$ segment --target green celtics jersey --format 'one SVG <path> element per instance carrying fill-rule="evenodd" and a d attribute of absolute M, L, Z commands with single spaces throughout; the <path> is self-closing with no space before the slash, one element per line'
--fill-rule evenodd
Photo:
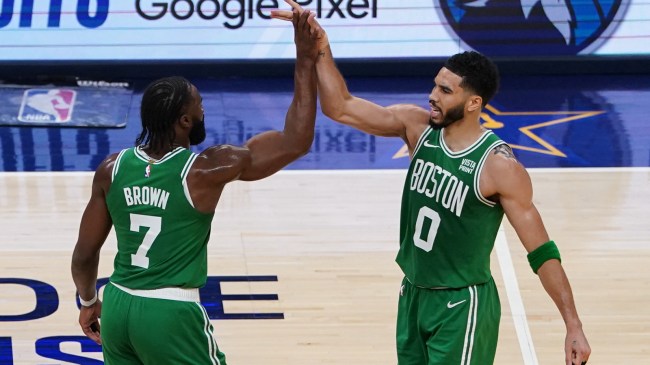
<path fill-rule="evenodd" d="M 207 274 L 207 243 L 210 235 L 211 223 L 214 214 L 205 214 L 194 209 L 187 189 L 186 178 L 189 170 L 197 155 L 182 147 L 178 147 L 158 160 L 152 160 L 138 148 L 126 149 L 120 152 L 114 164 L 112 175 L 112 183 L 106 198 L 108 209 L 116 232 L 118 249 L 114 262 L 114 271 L 109 280 L 132 289 L 154 289 L 164 287 L 174 287 L 195 288 L 205 285 Z"/>
<path fill-rule="evenodd" d="M 410 282 L 417 286 L 429 288 L 458 288 L 487 282 L 490 278 L 490 256 L 503 215 L 503 208 L 482 196 L 479 189 L 479 177 L 487 156 L 494 147 L 505 143 L 488 130 L 472 145 L 461 151 L 453 152 L 445 144 L 441 130 L 435 130 L 429 127 L 421 136 L 415 148 L 403 191 L 400 228 L 400 248 L 396 260 Z"/>

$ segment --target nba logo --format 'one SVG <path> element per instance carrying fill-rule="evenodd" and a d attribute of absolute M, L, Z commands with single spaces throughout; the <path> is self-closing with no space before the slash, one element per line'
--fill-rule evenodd
<path fill-rule="evenodd" d="M 27 89 L 24 93 L 19 113 L 18 120 L 24 122 L 52 122 L 63 123 L 71 120 L 76 94 L 75 90 L 65 89 Z"/>

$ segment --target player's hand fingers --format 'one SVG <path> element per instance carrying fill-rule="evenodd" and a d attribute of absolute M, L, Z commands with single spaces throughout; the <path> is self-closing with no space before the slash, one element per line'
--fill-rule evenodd
<path fill-rule="evenodd" d="M 311 28 L 315 30 L 320 30 L 322 29 L 320 25 L 316 19 L 316 13 L 312 13 L 308 19 L 308 23 Z"/>
<path fill-rule="evenodd" d="M 320 35 L 324 32 L 322 28 L 316 19 L 316 13 L 311 13 L 307 21 L 308 25 L 309 25 L 311 34 L 315 34 L 319 35 L 315 38 L 320 38 Z"/>
<path fill-rule="evenodd" d="M 578 345 L 576 341 L 574 341 L 571 347 L 567 349 L 566 354 L 566 365 L 585 365 L 589 359 L 590 351 L 588 346 L 585 347 Z"/>
<path fill-rule="evenodd" d="M 303 10 L 301 6 L 294 1 L 292 0 L 285 0 L 285 2 L 291 6 L 293 10 L 295 10 L 299 12 L 300 13 L 302 13 Z"/>
<path fill-rule="evenodd" d="M 298 30 L 299 28 L 303 31 L 309 31 L 310 27 L 308 23 L 309 18 L 312 13 L 308 10 L 307 10 L 299 14 Z"/>
<path fill-rule="evenodd" d="M 293 12 L 288 10 L 272 10 L 271 13 L 271 18 L 278 19 L 286 21 L 291 21 L 293 18 Z"/>
<path fill-rule="evenodd" d="M 289 21 L 293 19 L 293 14 L 294 12 L 298 12 L 299 14 L 303 12 L 303 10 L 301 6 L 293 1 L 289 0 L 285 0 L 285 2 L 291 6 L 293 10 L 271 10 L 271 18 L 272 18 Z"/>
<path fill-rule="evenodd" d="M 321 35 L 319 29 L 313 26 L 315 17 L 316 15 L 315 13 L 311 13 L 307 21 L 309 27 L 310 35 L 312 39 L 317 39 L 321 37 Z"/>
<path fill-rule="evenodd" d="M 576 353 L 575 351 L 574 358 L 572 364 L 573 365 L 585 365 L 587 362 L 589 356 L 586 354 L 579 351 L 577 351 Z"/>
<path fill-rule="evenodd" d="M 565 365 L 573 365 L 573 351 L 571 347 L 572 346 L 566 345 L 565 346 Z"/>
<path fill-rule="evenodd" d="M 82 330 L 86 336 L 98 344 L 101 345 L 101 339 L 99 327 L 99 323 L 98 322 L 94 322 L 89 325 L 83 326 L 82 325 Z"/>

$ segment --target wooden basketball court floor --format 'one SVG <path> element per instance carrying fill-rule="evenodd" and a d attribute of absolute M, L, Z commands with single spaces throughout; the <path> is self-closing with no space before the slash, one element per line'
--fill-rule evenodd
<path fill-rule="evenodd" d="M 277 294 L 277 300 L 224 300 L 224 313 L 282 313 L 283 319 L 220 319 L 212 320 L 220 347 L 226 353 L 229 364 L 299 365 L 318 364 L 369 365 L 396 364 L 394 325 L 401 274 L 394 260 L 397 249 L 400 197 L 405 170 L 352 170 L 344 171 L 283 171 L 265 180 L 250 183 L 234 182 L 226 189 L 215 216 L 209 252 L 209 276 L 276 276 L 278 280 L 262 282 L 221 282 L 223 294 Z M 552 238 L 558 242 L 583 324 L 593 350 L 590 364 L 650 364 L 650 168 L 582 169 L 531 169 L 536 202 Z M 81 214 L 89 195 L 92 173 L 83 172 L 0 173 L 0 223 L 2 239 L 0 250 L 0 278 L 23 278 L 47 283 L 57 291 L 59 304 L 54 313 L 32 320 L 0 321 L 0 364 L 29 364 L 98 363 L 89 359 L 101 359 L 101 353 L 82 351 L 79 341 L 59 341 L 58 353 L 78 355 L 77 361 L 67 362 L 43 356 L 42 338 L 76 338 L 83 335 L 78 327 L 75 292 L 68 268 Z M 564 327 L 558 311 L 528 266 L 524 250 L 510 226 L 505 222 L 493 253 L 492 270 L 500 292 L 503 311 L 496 364 L 563 364 Z M 19 318 L 35 309 L 36 292 L 24 284 L 0 283 L 0 316 Z M 102 252 L 99 277 L 109 277 L 116 246 L 112 232 Z"/>

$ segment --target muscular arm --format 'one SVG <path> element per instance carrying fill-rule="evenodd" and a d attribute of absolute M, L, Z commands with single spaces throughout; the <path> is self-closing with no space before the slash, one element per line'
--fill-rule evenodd
<path fill-rule="evenodd" d="M 293 17 L 294 30 L 297 53 L 294 75 L 294 94 L 292 102 L 287 112 L 283 131 L 270 131 L 252 137 L 244 146 L 250 151 L 250 164 L 244 169 L 239 177 L 240 180 L 257 180 L 271 175 L 308 152 L 313 140 L 314 134 L 316 110 L 316 77 L 314 65 L 317 52 L 315 36 L 311 36 L 307 22 L 309 14 L 305 12 L 300 15 L 296 13 Z"/>
<path fill-rule="evenodd" d="M 74 282 L 81 297 L 88 300 L 94 296 L 100 250 L 111 228 L 112 223 L 106 203 L 105 196 L 110 184 L 111 172 L 115 156 L 114 155 L 105 160 L 98 168 L 95 173 L 92 185 L 91 197 L 86 207 L 81 220 L 77 242 L 73 253 L 71 269 Z"/>
<path fill-rule="evenodd" d="M 400 137 L 408 144 L 410 151 L 428 124 L 429 114 L 424 108 L 409 104 L 397 104 L 387 107 L 380 106 L 367 100 L 351 95 L 344 80 L 335 63 L 326 33 L 315 19 L 310 19 L 309 24 L 311 31 L 318 35 L 318 47 L 319 53 L 316 65 L 321 106 L 323 113 L 330 118 L 341 123 L 374 135 L 392 137 Z M 275 10 L 270 14 L 274 18 L 287 21 L 291 19 L 291 11 Z M 300 12 L 304 11 L 300 5 L 292 0 L 285 0 L 295 11 Z"/>
<path fill-rule="evenodd" d="M 515 229 L 522 243 L 529 253 L 550 239 L 544 226 L 540 215 L 532 201 L 533 192 L 530 177 L 525 169 L 515 158 L 510 148 L 506 145 L 500 145 L 493 150 L 486 163 L 486 170 L 490 178 L 487 186 L 493 189 L 487 196 L 497 195 L 508 219 Z"/>
<path fill-rule="evenodd" d="M 246 181 L 258 180 L 270 176 L 308 152 L 313 140 L 314 135 L 316 108 L 316 84 L 315 59 L 317 54 L 316 35 L 311 33 L 308 25 L 309 13 L 305 12 L 300 14 L 296 12 L 288 14 L 293 24 L 297 55 L 294 74 L 294 93 L 292 102 L 286 114 L 283 131 L 268 131 L 255 136 L 248 140 L 242 148 L 229 145 L 213 146 L 202 152 L 193 165 L 188 176 L 189 189 L 195 208 L 203 212 L 214 212 L 224 187 L 228 182 L 238 179 Z"/>
<path fill-rule="evenodd" d="M 268 131 L 252 137 L 244 146 L 250 151 L 250 163 L 242 172 L 239 179 L 247 181 L 258 180 L 270 176 L 308 152 L 313 140 L 315 124 L 316 98 L 315 74 L 313 70 L 313 60 L 297 60 L 295 74 L 295 91 L 293 100 L 287 112 L 283 131 Z"/>
<path fill-rule="evenodd" d="M 488 173 L 486 196 L 493 195 L 498 196 L 505 213 L 516 232 L 527 252 L 531 252 L 550 240 L 539 213 L 532 200 L 533 193 L 531 180 L 525 168 L 515 158 L 509 146 L 502 145 L 496 148 L 488 158 L 485 169 Z M 537 273 L 544 288 L 554 302 L 564 320 L 567 331 L 565 343 L 566 364 L 579 363 L 589 358 L 590 349 L 582 329 L 582 325 L 578 315 L 569 281 L 562 266 L 558 260 L 552 259 L 545 262 L 540 268 Z"/>
<path fill-rule="evenodd" d="M 341 123 L 374 135 L 390 137 L 401 137 L 410 147 L 415 145 L 417 140 L 428 124 L 429 114 L 424 108 L 409 104 L 397 104 L 386 107 L 381 106 L 367 100 L 351 95 L 343 78 L 335 63 L 330 46 L 328 44 L 320 51 L 316 66 L 321 107 L 325 115 L 334 120 Z"/>
<path fill-rule="evenodd" d="M 72 257 L 71 268 L 72 277 L 80 297 L 86 300 L 91 300 L 95 295 L 100 251 L 112 226 L 112 221 L 110 217 L 106 203 L 106 194 L 110 185 L 112 168 L 116 155 L 112 155 L 99 165 L 95 173 L 92 185 L 91 197 L 86 207 L 81 220 L 78 238 Z M 79 318 L 79 322 L 84 333 L 96 342 L 101 343 L 99 332 L 98 318 L 101 312 L 101 303 L 98 299 L 96 304 L 90 307 L 82 307 Z"/>

